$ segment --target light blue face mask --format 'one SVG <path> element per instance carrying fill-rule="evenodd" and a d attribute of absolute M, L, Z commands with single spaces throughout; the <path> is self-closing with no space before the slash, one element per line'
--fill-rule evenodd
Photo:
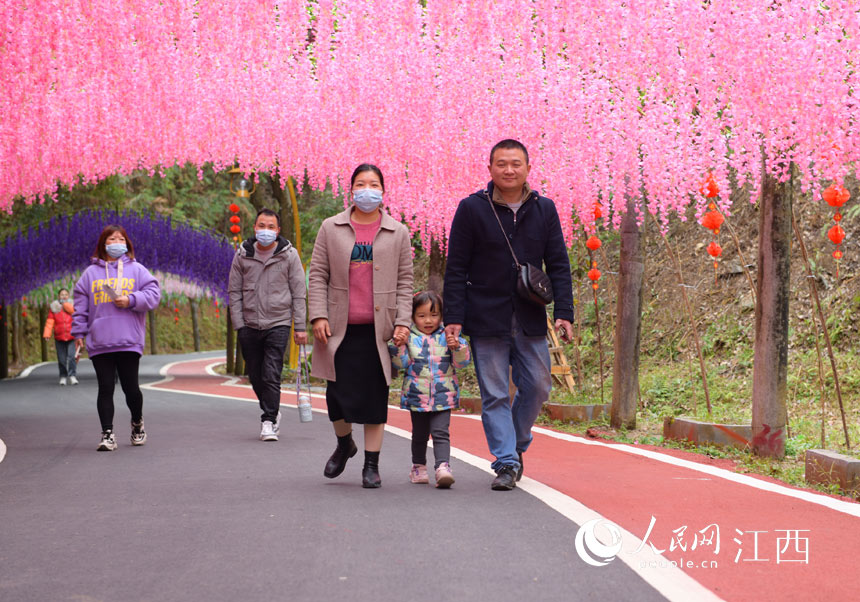
<path fill-rule="evenodd" d="M 259 243 L 262 247 L 266 247 L 272 244 L 277 239 L 278 233 L 273 230 L 265 229 L 258 229 L 260 230 L 255 230 L 256 238 Z"/>
<path fill-rule="evenodd" d="M 371 188 L 364 188 L 353 192 L 353 200 L 356 207 L 364 213 L 371 213 L 378 208 L 382 201 L 382 193 L 380 190 Z"/>
<path fill-rule="evenodd" d="M 123 243 L 115 243 L 111 244 L 106 244 L 106 251 L 109 256 L 115 259 L 119 258 L 127 252 L 127 245 Z"/>

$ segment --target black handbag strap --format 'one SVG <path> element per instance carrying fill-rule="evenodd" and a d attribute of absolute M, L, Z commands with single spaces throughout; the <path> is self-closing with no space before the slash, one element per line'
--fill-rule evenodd
<path fill-rule="evenodd" d="M 503 235 L 503 237 L 509 248 L 518 270 L 522 267 L 509 241 L 507 233 L 505 232 L 498 215 L 495 209 L 493 202 L 490 197 L 487 190 L 487 197 L 490 204 L 491 211 L 495 217 Z"/>

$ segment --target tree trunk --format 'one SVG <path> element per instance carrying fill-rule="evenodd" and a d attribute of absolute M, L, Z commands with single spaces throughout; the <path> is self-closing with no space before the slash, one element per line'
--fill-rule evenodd
<path fill-rule="evenodd" d="M 48 308 L 46 305 L 40 305 L 39 310 L 39 323 L 37 329 L 38 337 L 39 335 L 41 354 L 41 361 L 44 362 L 48 361 L 48 341 L 42 336 L 42 329 L 47 320 Z"/>
<path fill-rule="evenodd" d="M 9 339 L 8 306 L 5 304 L 0 305 L 0 379 L 8 378 L 9 374 Z"/>
<path fill-rule="evenodd" d="M 640 241 L 640 228 L 635 211 L 636 207 L 632 198 L 628 197 L 626 211 L 621 224 L 621 243 L 617 294 L 615 344 L 613 382 L 613 397 L 611 409 L 611 427 L 616 428 L 635 428 L 639 385 L 638 375 L 641 326 L 642 294 L 642 286 L 644 270 Z"/>
<path fill-rule="evenodd" d="M 266 179 L 268 180 L 273 197 L 277 203 L 278 207 L 279 220 L 282 236 L 294 243 L 295 241 L 295 235 L 292 220 L 292 207 L 290 201 L 285 193 L 278 171 L 267 175 Z"/>
<path fill-rule="evenodd" d="M 225 306 L 226 312 L 226 370 L 227 374 L 232 374 L 234 371 L 234 343 L 235 345 L 234 332 L 229 305 Z"/>
<path fill-rule="evenodd" d="M 21 323 L 21 306 L 20 302 L 15 302 L 12 306 L 11 324 L 12 328 L 12 345 L 11 347 L 12 363 L 17 365 L 21 360 L 21 343 L 20 339 Z"/>
<path fill-rule="evenodd" d="M 156 314 L 155 310 L 149 310 L 148 313 L 150 341 L 150 354 L 154 355 L 158 353 L 157 346 L 156 321 Z"/>
<path fill-rule="evenodd" d="M 194 349 L 197 353 L 201 350 L 199 326 L 199 305 L 196 299 L 192 298 L 189 301 L 191 313 Z"/>
<path fill-rule="evenodd" d="M 444 274 L 446 261 L 445 256 L 442 251 L 441 246 L 438 241 L 433 240 L 431 243 L 431 250 L 429 258 L 427 288 L 439 294 L 442 294 Z"/>
<path fill-rule="evenodd" d="M 792 164 L 790 180 L 781 184 L 768 173 L 763 173 L 761 197 L 759 204 L 759 240 L 753 376 L 752 443 L 754 452 L 763 456 L 784 457 L 787 415 L 786 407 L 789 306 L 791 219 L 794 172 Z"/>

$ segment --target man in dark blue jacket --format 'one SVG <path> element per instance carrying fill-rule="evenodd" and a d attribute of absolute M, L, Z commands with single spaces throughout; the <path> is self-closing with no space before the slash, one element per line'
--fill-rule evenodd
<path fill-rule="evenodd" d="M 555 327 L 566 342 L 570 341 L 573 316 L 572 289 L 569 260 L 555 204 L 528 187 L 527 178 L 530 168 L 527 150 L 521 142 L 508 139 L 497 143 L 491 151 L 489 169 L 492 180 L 486 189 L 476 192 L 460 202 L 451 226 L 444 286 L 444 319 L 449 346 L 458 348 L 457 338 L 461 331 L 470 336 L 473 357 L 482 399 L 482 420 L 490 451 L 496 459 L 491 466 L 497 475 L 492 484 L 493 490 L 511 490 L 522 476 L 523 456 L 532 440 L 531 429 L 551 389 L 550 357 L 546 337 L 546 308 L 517 295 L 516 289 L 517 269 L 507 238 L 520 264 L 528 263 L 545 269 L 553 287 Z M 517 392 L 512 403 L 509 394 L 509 366 Z"/>

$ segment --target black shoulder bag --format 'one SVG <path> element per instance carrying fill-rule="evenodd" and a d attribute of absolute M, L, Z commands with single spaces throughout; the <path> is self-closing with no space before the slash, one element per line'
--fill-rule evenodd
<path fill-rule="evenodd" d="M 491 211 L 496 218 L 505 240 L 509 248 L 517 268 L 517 283 L 516 287 L 517 293 L 521 298 L 541 306 L 546 306 L 554 300 L 551 282 L 547 274 L 540 269 L 528 263 L 522 265 L 518 260 L 505 232 L 491 199 L 487 198 L 490 203 Z"/>

